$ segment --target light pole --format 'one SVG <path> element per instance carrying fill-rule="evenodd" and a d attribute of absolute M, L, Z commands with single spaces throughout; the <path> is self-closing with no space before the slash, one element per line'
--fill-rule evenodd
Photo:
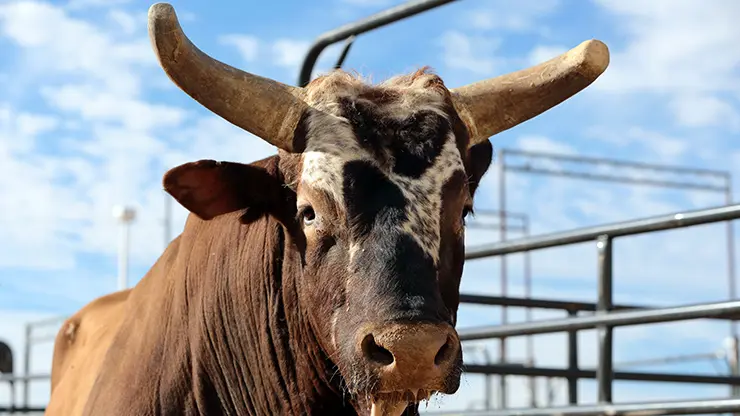
<path fill-rule="evenodd" d="M 135 219 L 136 213 L 134 209 L 126 206 L 118 205 L 113 208 L 113 217 L 118 220 L 121 225 L 118 258 L 118 290 L 125 290 L 128 285 L 128 266 L 129 244 L 130 223 Z"/>

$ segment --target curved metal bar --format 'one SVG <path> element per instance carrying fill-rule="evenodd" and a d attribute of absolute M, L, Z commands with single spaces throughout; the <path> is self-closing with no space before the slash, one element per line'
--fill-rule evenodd
<path fill-rule="evenodd" d="M 333 69 L 337 69 L 341 68 L 353 44 L 356 38 L 353 34 L 345 40 L 345 45 L 341 54 L 336 63 Z"/>
<path fill-rule="evenodd" d="M 371 31 L 375 29 L 434 8 L 450 3 L 458 0 L 415 0 L 380 12 L 355 22 L 340 27 L 320 35 L 308 51 L 305 57 L 299 74 L 298 85 L 302 87 L 306 86 L 310 80 L 312 72 L 320 54 L 327 47 L 331 45 L 342 41 L 350 37 Z"/>

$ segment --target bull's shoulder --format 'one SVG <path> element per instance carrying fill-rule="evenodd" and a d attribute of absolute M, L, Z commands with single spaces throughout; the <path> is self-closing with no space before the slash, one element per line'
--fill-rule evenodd
<path fill-rule="evenodd" d="M 73 315 L 65 320 L 56 335 L 53 352 L 51 376 L 51 389 L 52 397 L 48 408 L 60 410 L 61 414 L 77 414 L 73 410 L 77 405 L 77 400 L 84 400 L 90 388 L 105 354 L 124 316 L 126 302 L 129 297 L 131 289 L 102 296 L 91 301 Z"/>
<path fill-rule="evenodd" d="M 52 389 L 58 380 L 56 376 L 64 366 L 66 360 L 71 351 L 88 348 L 94 348 L 101 345 L 100 337 L 110 336 L 111 329 L 118 326 L 122 317 L 123 307 L 131 291 L 129 288 L 128 290 L 116 292 L 96 298 L 64 321 L 56 335 L 54 346 L 52 369 Z"/>

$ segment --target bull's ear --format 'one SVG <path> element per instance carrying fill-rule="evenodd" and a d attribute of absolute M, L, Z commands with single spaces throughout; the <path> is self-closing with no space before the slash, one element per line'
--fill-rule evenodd
<path fill-rule="evenodd" d="M 219 162 L 212 160 L 201 160 L 196 162 L 186 163 L 170 170 L 164 175 L 163 181 L 164 189 L 185 208 L 202 219 L 209 220 L 219 215 L 248 208 L 263 211 L 271 197 L 279 190 L 279 186 L 276 182 L 276 178 L 260 166 L 228 162 Z"/>
<path fill-rule="evenodd" d="M 468 174 L 469 178 L 469 187 L 471 195 L 474 195 L 482 178 L 489 168 L 492 161 L 493 153 L 493 147 L 490 140 L 485 140 L 469 148 L 469 170 Z"/>

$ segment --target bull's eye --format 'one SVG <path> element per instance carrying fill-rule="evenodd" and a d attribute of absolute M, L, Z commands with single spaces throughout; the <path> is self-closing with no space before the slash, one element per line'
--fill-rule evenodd
<path fill-rule="evenodd" d="M 310 206 L 306 206 L 301 210 L 299 215 L 305 225 L 308 226 L 312 225 L 315 220 L 315 213 L 312 207 Z"/>

